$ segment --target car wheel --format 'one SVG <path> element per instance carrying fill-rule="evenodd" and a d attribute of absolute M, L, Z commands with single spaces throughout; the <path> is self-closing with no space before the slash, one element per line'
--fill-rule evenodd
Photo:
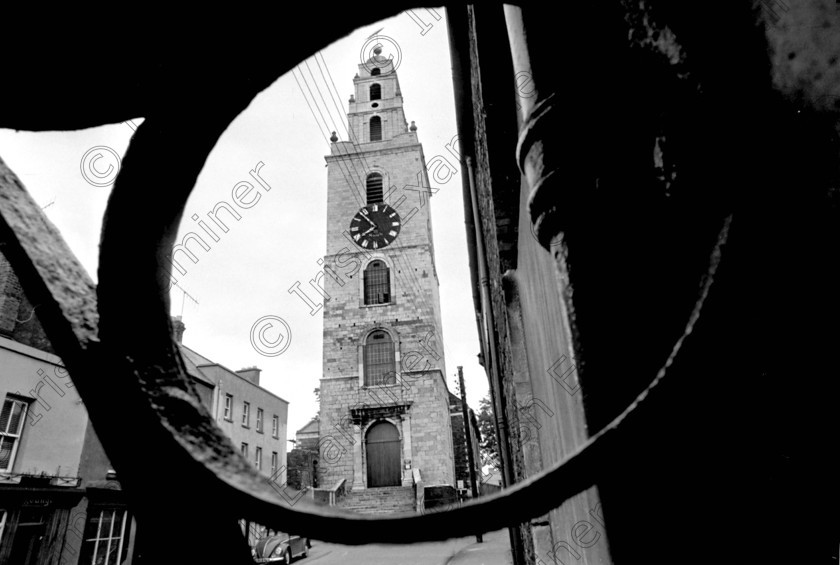
<path fill-rule="evenodd" d="M 291 563 L 292 556 L 291 551 L 288 547 L 284 555 L 284 560 L 287 565 Z"/>

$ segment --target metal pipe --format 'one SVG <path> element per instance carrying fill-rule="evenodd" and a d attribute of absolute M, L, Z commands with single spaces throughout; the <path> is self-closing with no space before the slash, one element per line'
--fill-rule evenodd
<path fill-rule="evenodd" d="M 476 324 L 480 339 L 481 355 L 483 359 L 487 358 L 484 342 L 481 338 L 481 321 L 479 313 L 481 309 L 476 251 L 476 232 L 470 194 L 470 187 L 465 156 L 474 154 L 472 135 L 472 108 L 469 102 L 470 78 L 468 58 L 462 55 L 469 52 L 469 46 L 465 44 L 467 35 L 458 31 L 459 26 L 463 29 L 466 25 L 465 11 L 447 8 L 447 25 L 452 73 L 455 113 L 460 155 L 464 216 L 471 283 L 471 288 L 476 316 Z"/>
<path fill-rule="evenodd" d="M 494 320 L 490 295 L 486 261 L 486 254 L 483 237 L 481 230 L 481 222 L 471 156 L 466 159 L 475 226 L 481 302 L 481 309 L 483 316 L 483 329 L 482 336 L 485 341 L 485 351 L 490 353 L 489 359 L 485 358 L 485 362 L 489 362 L 489 372 L 491 380 L 490 390 L 494 406 L 498 448 L 501 461 L 502 478 L 504 487 L 510 486 L 513 482 L 510 454 L 506 431 L 507 429 L 506 414 L 501 399 L 503 383 L 498 368 L 498 356 L 495 341 L 493 337 Z"/>

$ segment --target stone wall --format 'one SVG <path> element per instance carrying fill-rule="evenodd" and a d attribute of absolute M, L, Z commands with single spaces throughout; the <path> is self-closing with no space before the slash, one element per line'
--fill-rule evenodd
<path fill-rule="evenodd" d="M 395 424 L 400 432 L 402 450 L 409 453 L 411 467 L 420 469 L 424 481 L 428 484 L 441 484 L 454 485 L 454 462 L 451 427 L 448 415 L 447 390 L 439 371 L 402 373 L 398 384 L 391 386 L 359 387 L 357 376 L 341 379 L 321 379 L 321 427 L 319 475 L 319 484 L 332 485 L 342 478 L 347 479 L 349 485 L 357 484 L 360 477 L 365 485 L 366 463 L 362 438 L 363 430 L 379 418 L 353 421 L 351 414 L 352 409 L 380 407 L 386 410 L 406 405 L 405 414 L 386 416 L 388 420 Z M 412 469 L 403 469 L 404 482 Z M 356 463 L 362 465 L 357 470 Z"/>
<path fill-rule="evenodd" d="M 403 484 L 411 484 L 411 468 L 419 468 L 426 483 L 454 485 L 454 462 L 443 352 L 439 292 L 431 233 L 429 185 L 423 152 L 416 131 L 409 131 L 404 122 L 396 77 L 383 78 L 383 100 L 376 102 L 390 111 L 391 121 L 383 124 L 383 142 L 367 143 L 363 135 L 361 145 L 345 141 L 335 142 L 328 157 L 328 207 L 327 248 L 323 270 L 305 288 L 306 295 L 323 299 L 324 337 L 323 377 L 320 388 L 319 484 L 329 486 L 343 478 L 358 489 L 366 484 L 366 467 L 363 437 L 366 427 L 380 419 L 388 419 L 398 428 L 401 440 Z M 351 220 L 366 203 L 366 177 L 375 172 L 383 176 L 384 201 L 399 212 L 401 224 L 397 239 L 379 251 L 359 248 L 350 237 Z M 375 329 L 387 330 L 394 344 L 396 385 L 365 387 L 363 349 L 367 336 Z M 383 260 L 390 269 L 390 300 L 387 304 L 364 305 L 364 269 L 373 260 Z M 370 102 L 360 90 L 357 102 L 351 105 L 350 122 L 360 127 L 369 117 Z M 362 407 L 369 408 L 363 415 L 357 411 Z"/>

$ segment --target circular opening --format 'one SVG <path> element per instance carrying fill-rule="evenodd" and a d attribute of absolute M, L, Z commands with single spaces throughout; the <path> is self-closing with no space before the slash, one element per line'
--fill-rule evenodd
<path fill-rule="evenodd" d="M 378 108 L 379 104 L 377 103 L 372 103 L 371 106 L 373 108 Z"/>

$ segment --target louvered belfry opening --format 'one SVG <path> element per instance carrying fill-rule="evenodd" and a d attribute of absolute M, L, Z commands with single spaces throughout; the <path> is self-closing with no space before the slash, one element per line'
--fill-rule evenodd
<path fill-rule="evenodd" d="M 370 121 L 370 141 L 382 141 L 382 129 L 381 118 L 377 116 L 373 116 Z"/>
<path fill-rule="evenodd" d="M 380 330 L 372 333 L 368 336 L 364 348 L 364 364 L 365 386 L 371 386 L 395 384 L 396 380 L 395 365 L 395 350 L 393 340 L 388 332 Z"/>
<path fill-rule="evenodd" d="M 372 173 L 367 177 L 366 186 L 366 201 L 368 205 L 372 204 L 381 203 L 384 201 L 383 196 L 383 178 L 381 174 L 377 173 Z"/>
<path fill-rule="evenodd" d="M 377 260 L 370 263 L 364 272 L 364 302 L 366 305 L 385 304 L 390 302 L 390 271 L 384 261 Z"/>
<path fill-rule="evenodd" d="M 372 84 L 369 91 L 371 101 L 381 99 L 381 85 L 377 84 Z M 379 69 L 374 69 L 377 70 Z"/>

